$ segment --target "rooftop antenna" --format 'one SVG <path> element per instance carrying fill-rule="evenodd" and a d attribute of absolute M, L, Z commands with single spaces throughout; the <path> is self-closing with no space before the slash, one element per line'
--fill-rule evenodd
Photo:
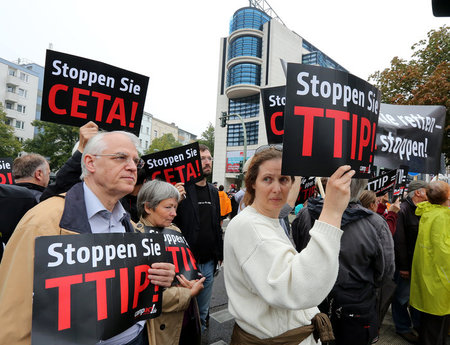
<path fill-rule="evenodd" d="M 265 0 L 249 0 L 249 6 L 252 7 L 256 8 L 264 12 L 272 18 L 277 20 L 285 26 L 287 26 L 285 24 L 272 8 L 269 3 Z"/>

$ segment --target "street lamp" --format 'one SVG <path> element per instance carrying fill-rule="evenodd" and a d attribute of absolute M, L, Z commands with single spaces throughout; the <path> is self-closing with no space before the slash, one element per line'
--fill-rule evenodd
<path fill-rule="evenodd" d="M 226 127 L 227 123 L 227 119 L 232 116 L 234 116 L 238 117 L 242 124 L 243 129 L 244 143 L 244 153 L 243 162 L 242 166 L 244 166 L 246 162 L 247 152 L 247 136 L 245 124 L 243 118 L 238 114 L 231 114 L 227 115 L 227 112 L 222 112 L 222 116 L 220 117 L 221 123 L 221 127 Z"/>

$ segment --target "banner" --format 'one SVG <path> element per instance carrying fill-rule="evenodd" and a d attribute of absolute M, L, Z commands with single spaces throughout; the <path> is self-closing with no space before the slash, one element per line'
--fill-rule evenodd
<path fill-rule="evenodd" d="M 14 184 L 12 173 L 13 159 L 11 158 L 0 158 L 0 184 Z"/>
<path fill-rule="evenodd" d="M 166 251 L 168 252 L 168 262 L 175 264 L 175 272 L 177 275 L 181 274 L 188 280 L 193 280 L 202 278 L 202 275 L 197 266 L 197 264 L 193 254 L 190 249 L 182 233 L 172 229 L 166 228 L 162 229 L 148 226 L 144 226 L 145 233 L 154 233 L 154 232 L 162 234 L 164 237 Z M 175 279 L 173 284 L 174 286 L 178 285 L 177 279 Z"/>
<path fill-rule="evenodd" d="M 302 177 L 302 180 L 298 197 L 295 204 L 298 205 L 298 204 L 302 204 L 307 201 L 308 198 L 314 196 L 314 195 L 316 188 L 315 182 L 316 178 L 314 177 Z"/>
<path fill-rule="evenodd" d="M 405 191 L 406 187 L 409 182 L 408 175 L 408 168 L 409 167 L 401 165 L 399 169 L 397 169 L 397 173 L 393 195 L 396 196 L 403 196 L 403 192 Z"/>
<path fill-rule="evenodd" d="M 145 161 L 145 169 L 147 177 L 151 180 L 158 179 L 174 184 L 179 182 L 188 183 L 197 182 L 203 178 L 203 174 L 199 146 L 198 142 L 194 142 L 194 143 L 172 149 L 161 151 L 140 157 Z"/>
<path fill-rule="evenodd" d="M 436 174 L 440 169 L 440 161 L 443 132 L 445 124 L 446 108 L 443 106 L 413 106 L 381 104 L 380 111 L 379 124 L 376 141 L 377 149 L 375 160 L 377 166 L 393 169 L 397 168 L 401 165 L 405 165 L 409 167 L 409 171 L 420 173 L 432 173 Z"/>
<path fill-rule="evenodd" d="M 268 144 L 279 144 L 283 142 L 284 126 L 284 117 L 283 115 L 285 106 L 286 98 L 285 96 L 286 92 L 286 86 L 278 86 L 280 87 L 262 88 L 261 91 L 261 96 L 263 105 L 265 122 Z"/>
<path fill-rule="evenodd" d="M 35 252 L 32 329 L 32 344 L 58 345 L 63 344 L 94 344 L 101 340 L 106 340 L 126 330 L 138 321 L 156 317 L 162 312 L 162 290 L 148 280 L 148 270 L 154 262 L 167 262 L 163 236 L 159 234 L 111 233 L 109 234 L 88 234 L 38 237 L 35 242 Z"/>
<path fill-rule="evenodd" d="M 349 164 L 356 172 L 355 177 L 367 178 L 370 174 L 375 148 L 375 138 L 380 101 L 380 92 L 374 87 L 365 81 L 355 76 L 345 72 L 316 66 L 289 63 L 288 68 L 285 111 L 284 116 L 283 158 L 282 171 L 284 175 L 307 176 L 330 176 L 340 165 Z"/>
<path fill-rule="evenodd" d="M 56 123 L 80 127 L 89 121 L 93 121 L 101 128 L 108 130 L 124 130 L 139 135 L 149 78 L 145 76 L 119 68 L 100 62 L 47 49 L 44 77 L 41 120 Z"/>
<path fill-rule="evenodd" d="M 377 196 L 381 196 L 385 194 L 394 189 L 395 184 L 397 176 L 397 170 L 394 169 L 386 173 L 381 175 L 374 178 L 369 179 L 367 187 L 367 189 L 375 192 Z"/>
<path fill-rule="evenodd" d="M 243 159 L 244 155 L 243 151 L 227 151 L 226 162 L 226 168 L 225 172 L 228 173 L 234 173 L 238 174 L 241 172 L 240 169 L 241 161 L 243 164 Z M 256 150 L 247 150 L 247 157 L 246 161 L 247 161 L 254 155 L 255 151 Z"/>

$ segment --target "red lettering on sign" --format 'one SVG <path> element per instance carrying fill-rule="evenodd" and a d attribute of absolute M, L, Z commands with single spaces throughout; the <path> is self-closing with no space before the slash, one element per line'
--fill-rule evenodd
<path fill-rule="evenodd" d="M 335 120 L 334 127 L 334 149 L 333 158 L 342 158 L 342 136 L 343 126 L 342 124 L 343 120 L 349 121 L 350 114 L 347 112 L 337 110 L 327 109 L 326 112 L 326 118 L 332 118 Z"/>
<path fill-rule="evenodd" d="M 153 294 L 152 302 L 155 303 L 158 301 L 158 297 L 159 297 L 157 293 L 159 290 L 159 286 L 155 285 L 155 290 L 154 288 L 155 294 L 154 296 Z"/>
<path fill-rule="evenodd" d="M 282 135 L 284 134 L 284 130 L 283 129 L 279 130 L 276 127 L 276 118 L 281 116 L 282 118 L 283 116 L 283 112 L 276 112 L 272 114 L 270 122 L 271 130 L 275 135 Z"/>
<path fill-rule="evenodd" d="M 83 279 L 81 274 L 77 274 L 79 275 L 74 275 L 62 277 L 47 279 L 45 281 L 45 289 L 58 288 L 58 331 L 62 330 L 67 329 L 71 327 L 71 285 L 76 284 L 82 283 Z"/>
<path fill-rule="evenodd" d="M 128 301 L 129 297 L 128 290 L 128 268 L 121 268 L 120 271 L 120 282 L 121 302 L 121 312 L 122 314 L 128 311 Z"/>
<path fill-rule="evenodd" d="M 362 155 L 364 147 L 368 147 L 369 143 L 370 143 L 371 131 L 370 121 L 366 118 L 361 118 L 360 136 L 359 145 L 358 160 L 362 161 Z"/>
<path fill-rule="evenodd" d="M 175 266 L 175 273 L 179 273 L 180 272 L 178 263 L 176 251 L 177 252 L 179 251 L 179 247 L 175 247 L 171 246 L 173 247 L 166 247 L 166 251 L 170 252 L 172 253 L 173 263 Z"/>
<path fill-rule="evenodd" d="M 107 318 L 107 306 L 106 283 L 106 279 L 115 277 L 115 270 L 108 270 L 104 271 L 100 271 L 85 274 L 85 282 L 96 281 L 97 305 L 97 320 L 102 320 Z"/>
<path fill-rule="evenodd" d="M 106 123 L 110 123 L 114 120 L 116 119 L 120 120 L 121 127 L 122 126 L 126 126 L 125 108 L 124 104 L 124 100 L 121 98 L 117 97 L 114 101 L 107 118 Z M 116 113 L 116 112 L 119 107 L 119 113 Z"/>
<path fill-rule="evenodd" d="M 186 248 L 186 249 L 188 253 L 190 258 L 190 262 L 192 263 L 194 269 L 197 270 L 196 262 L 194 257 L 193 254 L 189 248 Z"/>
<path fill-rule="evenodd" d="M 352 131 L 351 150 L 351 159 L 355 159 L 356 148 L 357 132 L 357 123 L 358 123 L 356 114 L 353 114 L 352 117 Z"/>
<path fill-rule="evenodd" d="M 198 177 L 202 176 L 201 175 L 200 172 L 199 163 L 197 159 L 196 161 L 195 161 L 198 173 Z"/>
<path fill-rule="evenodd" d="M 57 108 L 56 105 L 55 99 L 56 97 L 56 93 L 61 90 L 66 91 L 68 90 L 68 86 L 60 84 L 56 84 L 50 88 L 48 99 L 49 105 L 50 110 L 54 113 L 58 115 L 64 115 L 68 112 L 64 109 Z"/>
<path fill-rule="evenodd" d="M 95 92 L 92 92 L 92 96 L 97 98 L 96 118 L 94 119 L 97 121 L 102 121 L 102 119 L 104 103 L 105 100 L 111 100 L 111 96 L 101 93 L 97 92 L 93 91 Z"/>
<path fill-rule="evenodd" d="M 146 289 L 150 282 L 147 273 L 150 268 L 148 265 L 140 265 L 135 267 L 135 284 L 134 293 L 133 304 L 133 308 L 136 308 L 137 306 L 139 294 Z M 144 272 L 144 280 L 142 284 L 141 282 L 141 277 Z"/>
<path fill-rule="evenodd" d="M 134 128 L 134 122 L 136 114 L 138 103 L 136 102 L 132 102 L 131 119 L 129 125 L 130 128 Z"/>
<path fill-rule="evenodd" d="M 180 182 L 184 183 L 185 181 L 184 177 L 183 170 L 185 167 L 185 165 L 180 165 L 182 166 L 174 167 L 174 168 L 178 173 L 180 178 Z"/>
<path fill-rule="evenodd" d="M 181 251 L 184 265 L 184 267 L 186 271 L 190 271 L 190 269 L 189 265 L 187 261 L 187 257 L 186 253 L 185 248 L 181 247 Z"/>
<path fill-rule="evenodd" d="M 89 95 L 91 91 L 78 88 L 74 88 L 73 91 L 72 103 L 71 110 L 71 116 L 86 119 L 88 114 L 79 112 L 78 109 L 79 106 L 86 107 L 87 105 L 87 101 L 84 101 L 80 100 L 79 96 L 82 95 Z"/>
<path fill-rule="evenodd" d="M 153 180 L 160 177 L 157 176 L 161 175 L 161 171 L 155 171 L 151 176 L 151 180 Z"/>
<path fill-rule="evenodd" d="M 6 184 L 7 180 L 6 178 L 8 178 L 9 184 L 13 184 L 12 175 L 13 174 L 9 172 L 9 173 L 5 174 L 8 176 L 4 176 L 6 175 L 0 173 L 0 184 Z"/>
<path fill-rule="evenodd" d="M 168 168 L 170 169 L 165 169 L 164 171 L 165 181 L 171 183 L 173 178 L 175 178 L 175 175 L 170 175 L 169 173 L 173 171 L 175 169 L 171 168 Z"/>
<path fill-rule="evenodd" d="M 376 133 L 376 123 L 373 123 L 372 130 L 372 136 L 371 141 L 372 139 L 371 150 L 372 154 L 370 156 L 370 163 L 372 163 L 373 157 L 374 148 Z"/>
<path fill-rule="evenodd" d="M 187 170 L 186 177 L 187 181 L 191 180 L 191 178 L 196 178 L 198 176 L 196 171 L 195 171 L 194 167 L 191 162 L 188 162 L 187 165 Z"/>
<path fill-rule="evenodd" d="M 294 109 L 294 115 L 304 116 L 303 142 L 302 149 L 302 156 L 311 156 L 312 152 L 312 148 L 314 125 L 314 117 L 324 117 L 324 109 L 311 107 L 295 106 Z"/>

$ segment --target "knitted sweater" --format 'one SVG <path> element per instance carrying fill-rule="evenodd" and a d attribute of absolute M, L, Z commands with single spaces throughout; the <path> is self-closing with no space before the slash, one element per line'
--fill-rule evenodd
<path fill-rule="evenodd" d="M 328 224 L 317 221 L 311 231 L 311 239 L 307 247 L 300 254 L 295 250 L 279 223 L 278 218 L 269 218 L 258 213 L 253 207 L 248 206 L 229 223 L 225 234 L 224 255 L 224 271 L 225 283 L 229 301 L 229 311 L 243 330 L 262 339 L 279 335 L 291 329 L 310 324 L 313 316 L 319 312 L 317 306 L 328 294 L 334 285 L 338 272 L 338 256 L 342 231 Z M 311 335 L 302 344 L 316 344 Z"/>

